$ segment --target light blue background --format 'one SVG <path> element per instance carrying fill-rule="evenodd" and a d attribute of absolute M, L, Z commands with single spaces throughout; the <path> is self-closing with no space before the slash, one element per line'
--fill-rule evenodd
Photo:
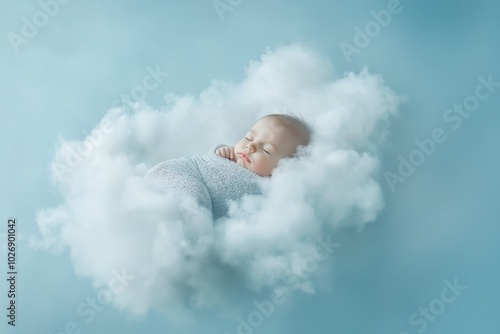
<path fill-rule="evenodd" d="M 381 74 L 392 89 L 408 97 L 392 127 L 392 147 L 383 154 L 383 170 L 397 171 L 399 154 L 406 157 L 416 148 L 413 140 L 427 138 L 435 128 L 443 128 L 449 138 L 394 192 L 383 182 L 387 207 L 377 221 L 360 233 L 345 231 L 334 238 L 342 244 L 331 260 L 336 268 L 328 289 L 313 296 L 297 294 L 256 329 L 256 333 L 365 333 L 398 334 L 402 331 L 418 333 L 408 322 L 409 315 L 439 297 L 446 278 L 452 282 L 455 277 L 468 288 L 426 329 L 425 333 L 471 333 L 496 334 L 500 332 L 499 190 L 500 150 L 500 88 L 454 131 L 442 118 L 445 110 L 474 92 L 479 74 L 500 81 L 500 2 L 491 0 L 459 1 L 401 0 L 402 11 L 348 63 L 339 48 L 340 42 L 353 43 L 355 25 L 362 28 L 371 19 L 370 11 L 387 8 L 387 1 L 346 0 L 322 1 L 246 0 L 219 19 L 211 1 L 70 1 L 16 54 L 7 39 L 8 32 L 20 33 L 23 16 L 30 17 L 41 8 L 36 1 L 20 1 L 5 3 L 0 15 L 0 53 L 2 188 L 0 207 L 3 234 L 8 217 L 17 217 L 20 242 L 19 271 L 18 326 L 14 329 L 6 325 L 5 311 L 1 312 L 0 333 L 60 333 L 68 321 L 75 320 L 86 333 L 236 333 L 236 320 L 204 315 L 184 327 L 171 324 L 154 311 L 143 321 L 130 320 L 112 308 L 107 308 L 88 324 L 75 314 L 76 306 L 94 293 L 88 281 L 75 276 L 67 254 L 59 255 L 32 251 L 27 245 L 27 236 L 36 232 L 35 214 L 38 209 L 58 204 L 59 196 L 49 185 L 47 168 L 58 136 L 82 139 L 85 131 L 92 129 L 115 99 L 142 81 L 147 66 L 159 64 L 169 75 L 159 88 L 150 93 L 146 101 L 155 108 L 163 105 L 163 95 L 168 92 L 197 94 L 215 78 L 240 81 L 249 60 L 258 59 L 268 45 L 273 47 L 299 41 L 307 44 L 330 58 L 338 75 L 351 70 L 357 72 L 366 65 L 371 72 Z M 1 310 L 6 304 L 6 286 L 3 278 L 0 285 Z M 5 249 L 2 249 L 1 268 L 5 268 Z M 254 310 L 249 299 L 248 312 Z"/>

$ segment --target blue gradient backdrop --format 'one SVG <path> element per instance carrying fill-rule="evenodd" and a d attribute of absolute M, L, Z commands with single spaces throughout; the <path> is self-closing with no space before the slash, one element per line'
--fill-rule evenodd
<path fill-rule="evenodd" d="M 173 325 L 155 311 L 139 322 L 107 307 L 88 325 L 75 312 L 76 306 L 94 293 L 89 281 L 74 275 L 68 253 L 57 255 L 35 251 L 28 247 L 29 236 L 36 232 L 35 213 L 41 208 L 58 204 L 58 195 L 50 188 L 47 169 L 58 136 L 81 139 L 86 131 L 98 123 L 104 112 L 120 94 L 129 92 L 145 75 L 146 67 L 158 64 L 170 74 L 159 88 L 149 94 L 146 101 L 154 107 L 161 107 L 165 92 L 198 94 L 213 79 L 240 80 L 249 61 L 257 58 L 267 48 L 301 41 L 330 58 L 339 77 L 345 71 L 359 71 L 366 65 L 371 72 L 381 74 L 389 87 L 408 98 L 391 129 L 391 146 L 383 155 L 383 171 L 397 172 L 400 155 L 407 158 L 417 147 L 413 141 L 430 137 L 434 128 L 443 128 L 448 138 L 394 191 L 382 180 L 387 206 L 381 216 L 361 233 L 346 230 L 335 238 L 342 244 L 333 259 L 336 270 L 327 289 L 312 296 L 297 294 L 256 329 L 255 333 L 325 333 L 382 334 L 417 333 L 424 325 L 412 326 L 409 322 L 410 315 L 440 298 L 446 280 L 468 286 L 443 312 L 427 322 L 425 333 L 500 334 L 500 191 L 500 131 L 500 86 L 455 131 L 442 118 L 446 110 L 475 92 L 479 76 L 500 81 L 500 2 L 491 0 L 461 1 L 401 0 L 400 13 L 348 62 L 339 46 L 342 42 L 353 44 L 356 26 L 362 28 L 373 19 L 370 12 L 387 8 L 388 1 L 346 0 L 324 1 L 245 0 L 220 19 L 211 1 L 117 1 L 73 0 L 59 8 L 59 12 L 15 53 L 8 36 L 10 32 L 21 34 L 23 15 L 29 18 L 41 8 L 37 1 L 20 0 L 3 4 L 0 20 L 1 143 L 2 147 L 0 219 L 4 222 L 10 217 L 17 217 L 19 238 L 18 326 L 14 328 L 6 324 L 7 287 L 3 278 L 0 284 L 0 333 L 62 333 L 68 321 L 74 320 L 81 325 L 82 333 L 236 333 L 237 320 L 205 315 L 188 325 Z M 5 242 L 6 223 L 2 223 L 0 231 Z M 1 268 L 6 268 L 3 243 Z M 253 310 L 249 300 L 248 312 Z"/>

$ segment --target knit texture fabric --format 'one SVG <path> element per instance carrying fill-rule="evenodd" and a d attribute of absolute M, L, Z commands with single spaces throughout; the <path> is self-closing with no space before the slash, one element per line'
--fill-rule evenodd
<path fill-rule="evenodd" d="M 262 177 L 226 158 L 219 157 L 215 152 L 218 147 L 227 145 L 219 144 L 212 147 L 208 153 L 200 157 L 185 157 L 163 161 L 148 170 L 145 176 L 147 182 L 157 190 L 163 193 L 171 192 L 176 195 L 194 197 L 201 206 L 205 207 L 211 211 L 215 220 L 226 215 L 229 208 L 229 201 L 238 199 L 245 195 L 261 194 L 261 187 Z"/>

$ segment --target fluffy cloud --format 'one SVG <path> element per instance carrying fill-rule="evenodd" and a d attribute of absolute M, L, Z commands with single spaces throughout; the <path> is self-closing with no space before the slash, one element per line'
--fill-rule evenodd
<path fill-rule="evenodd" d="M 160 310 L 172 317 L 180 317 L 195 309 L 225 310 L 238 301 L 234 297 L 240 291 L 260 291 L 277 287 L 285 276 L 304 274 L 303 262 L 317 250 L 313 241 L 348 225 L 361 229 L 366 223 L 373 222 L 383 207 L 382 193 L 378 182 L 379 168 L 378 152 L 385 143 L 391 118 L 396 112 L 400 100 L 396 94 L 384 85 L 381 78 L 364 70 L 360 74 L 347 73 L 341 78 L 333 79 L 331 63 L 303 45 L 292 45 L 266 51 L 259 61 L 251 62 L 241 83 L 215 81 L 198 96 L 166 95 L 166 107 L 158 111 L 142 104 L 110 110 L 86 139 L 59 142 L 51 168 L 51 177 L 62 196 L 60 206 L 40 210 L 37 215 L 39 233 L 35 246 L 58 250 L 69 250 L 76 272 L 91 279 L 96 288 L 105 286 L 117 271 L 125 270 L 132 278 L 124 290 L 112 296 L 114 306 L 140 316 L 152 309 Z M 214 222 L 193 200 L 155 193 L 145 185 L 143 177 L 148 168 L 165 159 L 203 154 L 213 145 L 219 143 L 235 144 L 256 119 L 267 113 L 296 112 L 311 123 L 315 131 L 310 146 L 300 151 L 299 158 L 283 160 L 266 186 L 262 196 L 247 196 L 231 204 L 229 217 Z M 311 282 L 304 281 L 299 288 L 307 292 L 314 291 Z"/>

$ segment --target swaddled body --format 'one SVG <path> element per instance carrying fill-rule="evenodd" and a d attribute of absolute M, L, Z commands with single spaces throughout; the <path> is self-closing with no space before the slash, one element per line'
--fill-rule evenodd
<path fill-rule="evenodd" d="M 170 192 L 180 196 L 190 196 L 195 198 L 200 205 L 212 211 L 214 220 L 226 215 L 228 210 L 228 201 L 238 199 L 247 194 L 260 194 L 262 177 L 230 160 L 220 157 L 215 153 L 216 149 L 225 145 L 215 145 L 206 155 L 199 157 L 185 157 L 163 161 L 151 168 L 146 174 L 146 180 L 158 190 L 164 193 Z"/>

